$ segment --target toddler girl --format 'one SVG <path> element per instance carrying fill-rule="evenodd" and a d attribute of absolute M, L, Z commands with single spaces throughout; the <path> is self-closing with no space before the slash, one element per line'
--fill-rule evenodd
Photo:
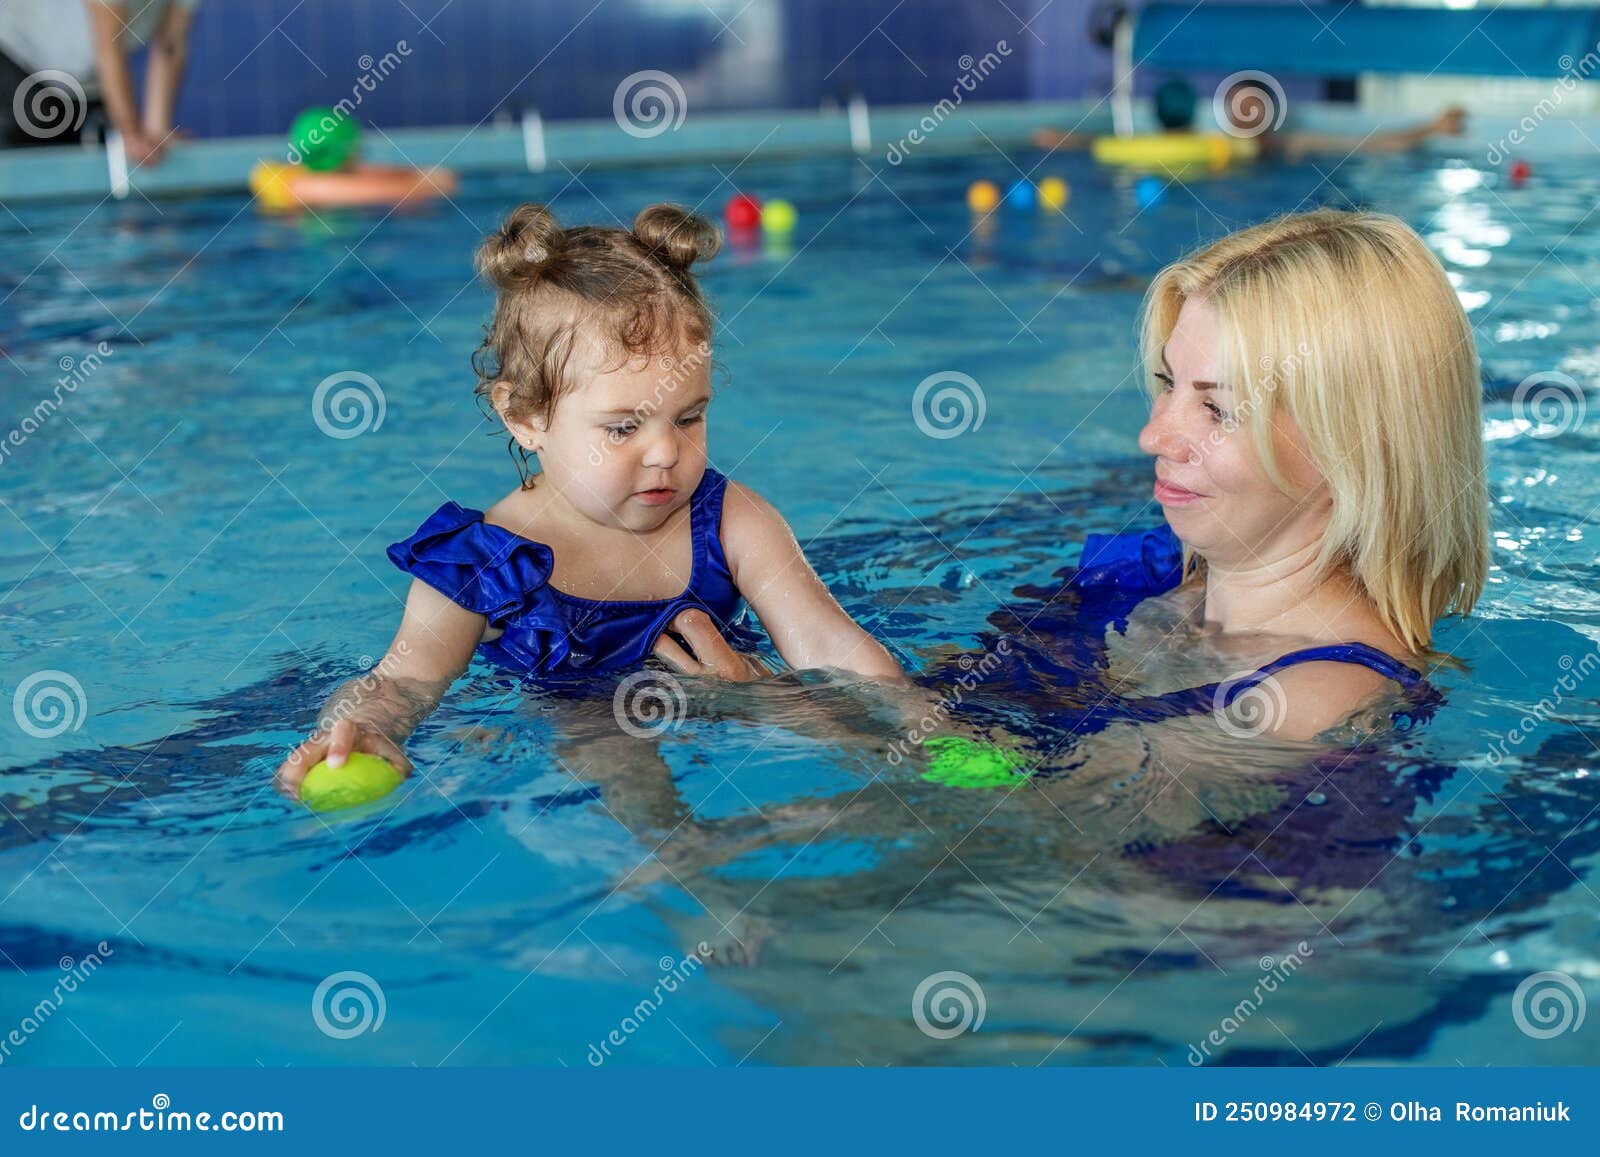
<path fill-rule="evenodd" d="M 720 239 L 709 221 L 665 203 L 643 209 L 630 229 L 588 226 L 563 229 L 543 205 L 523 204 L 479 248 L 476 267 L 497 292 L 493 317 L 474 362 L 483 396 L 506 427 L 522 484 L 483 512 L 448 501 L 387 554 L 413 578 L 401 624 L 376 672 L 339 688 L 325 707 L 318 729 L 279 768 L 280 783 L 294 794 L 306 770 L 325 757 L 337 767 L 351 751 L 372 752 L 409 771 L 401 746 L 477 651 L 506 668 L 544 676 L 629 669 L 653 654 L 681 671 L 730 674 L 721 640 L 747 601 L 790 666 L 837 668 L 870 677 L 899 677 L 895 661 L 840 608 L 805 559 L 785 520 L 769 503 L 708 465 L 707 436 L 713 317 L 690 267 L 716 253 Z"/>

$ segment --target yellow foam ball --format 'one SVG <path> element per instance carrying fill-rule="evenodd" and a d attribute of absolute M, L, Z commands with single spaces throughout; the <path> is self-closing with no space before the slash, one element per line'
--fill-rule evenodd
<path fill-rule="evenodd" d="M 795 227 L 797 220 L 797 212 L 792 203 L 779 199 L 766 202 L 762 209 L 761 222 L 763 229 L 770 233 L 788 233 Z"/>
<path fill-rule="evenodd" d="M 966 193 L 966 203 L 973 212 L 986 213 L 993 211 L 999 204 L 1002 195 L 1000 190 L 994 183 L 984 180 L 972 182 Z"/>
<path fill-rule="evenodd" d="M 378 799 L 393 791 L 404 780 L 399 771 L 383 758 L 369 753 L 351 752 L 342 766 L 333 768 L 324 760 L 312 767 L 301 782 L 299 790 L 300 800 L 311 810 L 319 812 L 351 807 Z"/>
<path fill-rule="evenodd" d="M 1038 198 L 1042 207 L 1052 210 L 1058 210 L 1065 206 L 1070 196 L 1070 187 L 1066 181 L 1058 177 L 1046 177 L 1038 183 L 1037 190 Z"/>
<path fill-rule="evenodd" d="M 267 211 L 280 212 L 294 209 L 298 203 L 290 187 L 290 178 L 298 167 L 292 164 L 262 160 L 252 168 L 249 177 L 249 189 L 256 198 L 260 207 Z"/>

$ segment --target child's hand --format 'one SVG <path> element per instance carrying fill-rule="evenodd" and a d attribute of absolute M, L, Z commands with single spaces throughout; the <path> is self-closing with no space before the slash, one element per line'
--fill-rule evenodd
<path fill-rule="evenodd" d="M 700 610 L 687 610 L 675 617 L 669 629 L 681 637 L 688 650 L 669 634 L 663 633 L 654 646 L 654 654 L 681 674 L 710 675 L 730 681 L 748 681 L 767 677 L 771 672 L 758 660 L 734 650 L 717 629 L 709 615 Z"/>
<path fill-rule="evenodd" d="M 400 747 L 370 725 L 345 719 L 338 721 L 330 731 L 316 733 L 300 744 L 277 769 L 274 778 L 277 789 L 295 800 L 299 798 L 299 787 L 307 772 L 325 758 L 331 767 L 340 767 L 351 752 L 356 751 L 377 755 L 386 760 L 406 777 L 415 769 Z"/>

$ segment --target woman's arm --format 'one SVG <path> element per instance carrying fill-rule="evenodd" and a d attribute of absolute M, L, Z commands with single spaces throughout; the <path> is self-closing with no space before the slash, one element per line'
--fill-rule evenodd
<path fill-rule="evenodd" d="M 786 521 L 772 505 L 741 484 L 728 483 L 722 517 L 722 536 L 734 582 L 773 640 L 784 660 L 796 669 L 836 668 L 871 677 L 898 679 L 904 674 L 894 659 L 843 610 L 809 564 Z"/>
<path fill-rule="evenodd" d="M 463 608 L 420 580 L 413 580 L 400 626 L 384 656 L 370 674 L 356 677 L 337 688 L 322 709 L 316 731 L 290 754 L 274 774 L 280 789 L 294 798 L 307 771 L 322 759 L 338 767 L 353 750 L 380 755 L 406 775 L 414 768 L 403 752 L 404 741 L 435 708 L 452 682 L 463 672 L 484 632 L 486 618 Z"/>
<path fill-rule="evenodd" d="M 1280 805 L 1286 795 L 1275 772 L 1286 772 L 1305 765 L 1309 757 L 1305 747 L 1279 743 L 1268 737 L 1241 739 L 1224 734 L 1209 717 L 1188 717 L 1150 724 L 1118 723 L 1080 738 L 1048 758 L 1033 786 L 1041 799 L 1068 821 L 1087 846 L 1101 852 L 1139 844 L 1162 845 L 1180 841 L 1209 822 L 1230 830 L 1252 815 L 1263 814 Z"/>
<path fill-rule="evenodd" d="M 1280 776 L 1306 767 L 1316 756 L 1357 738 L 1368 722 L 1367 711 L 1384 702 L 1384 694 L 1395 685 L 1384 676 L 1356 664 L 1315 661 L 1287 668 L 1236 697 L 1227 711 L 1212 711 L 1151 723 L 1120 723 L 1081 737 L 1048 760 L 1052 771 L 1065 773 L 1044 777 L 1039 785 L 1048 798 L 1086 832 L 1100 840 L 1167 842 L 1181 837 L 1209 819 L 1229 829 L 1244 818 L 1270 810 L 1284 799 Z"/>

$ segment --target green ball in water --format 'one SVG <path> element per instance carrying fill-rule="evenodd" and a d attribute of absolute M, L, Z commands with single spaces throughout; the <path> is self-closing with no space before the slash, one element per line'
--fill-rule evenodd
<path fill-rule="evenodd" d="M 766 202 L 762 209 L 761 223 L 764 230 L 769 233 L 782 234 L 792 231 L 797 223 L 797 211 L 791 202 L 779 199 Z"/>
<path fill-rule="evenodd" d="M 287 137 L 291 155 L 309 170 L 323 172 L 340 169 L 354 156 L 359 145 L 360 129 L 353 117 L 339 115 L 330 107 L 314 107 L 301 112 L 292 123 Z"/>
<path fill-rule="evenodd" d="M 399 771 L 381 757 L 367 753 L 352 752 L 341 767 L 330 767 L 325 760 L 318 763 L 307 773 L 300 786 L 300 801 L 313 811 L 321 812 L 357 806 L 380 798 L 392 792 L 404 780 Z"/>
<path fill-rule="evenodd" d="M 921 779 L 956 788 L 974 788 L 1015 787 L 1026 780 L 1028 773 L 1019 770 L 1026 762 L 1021 756 L 1011 751 L 958 736 L 945 736 L 928 739 L 923 746 L 933 756 Z"/>

